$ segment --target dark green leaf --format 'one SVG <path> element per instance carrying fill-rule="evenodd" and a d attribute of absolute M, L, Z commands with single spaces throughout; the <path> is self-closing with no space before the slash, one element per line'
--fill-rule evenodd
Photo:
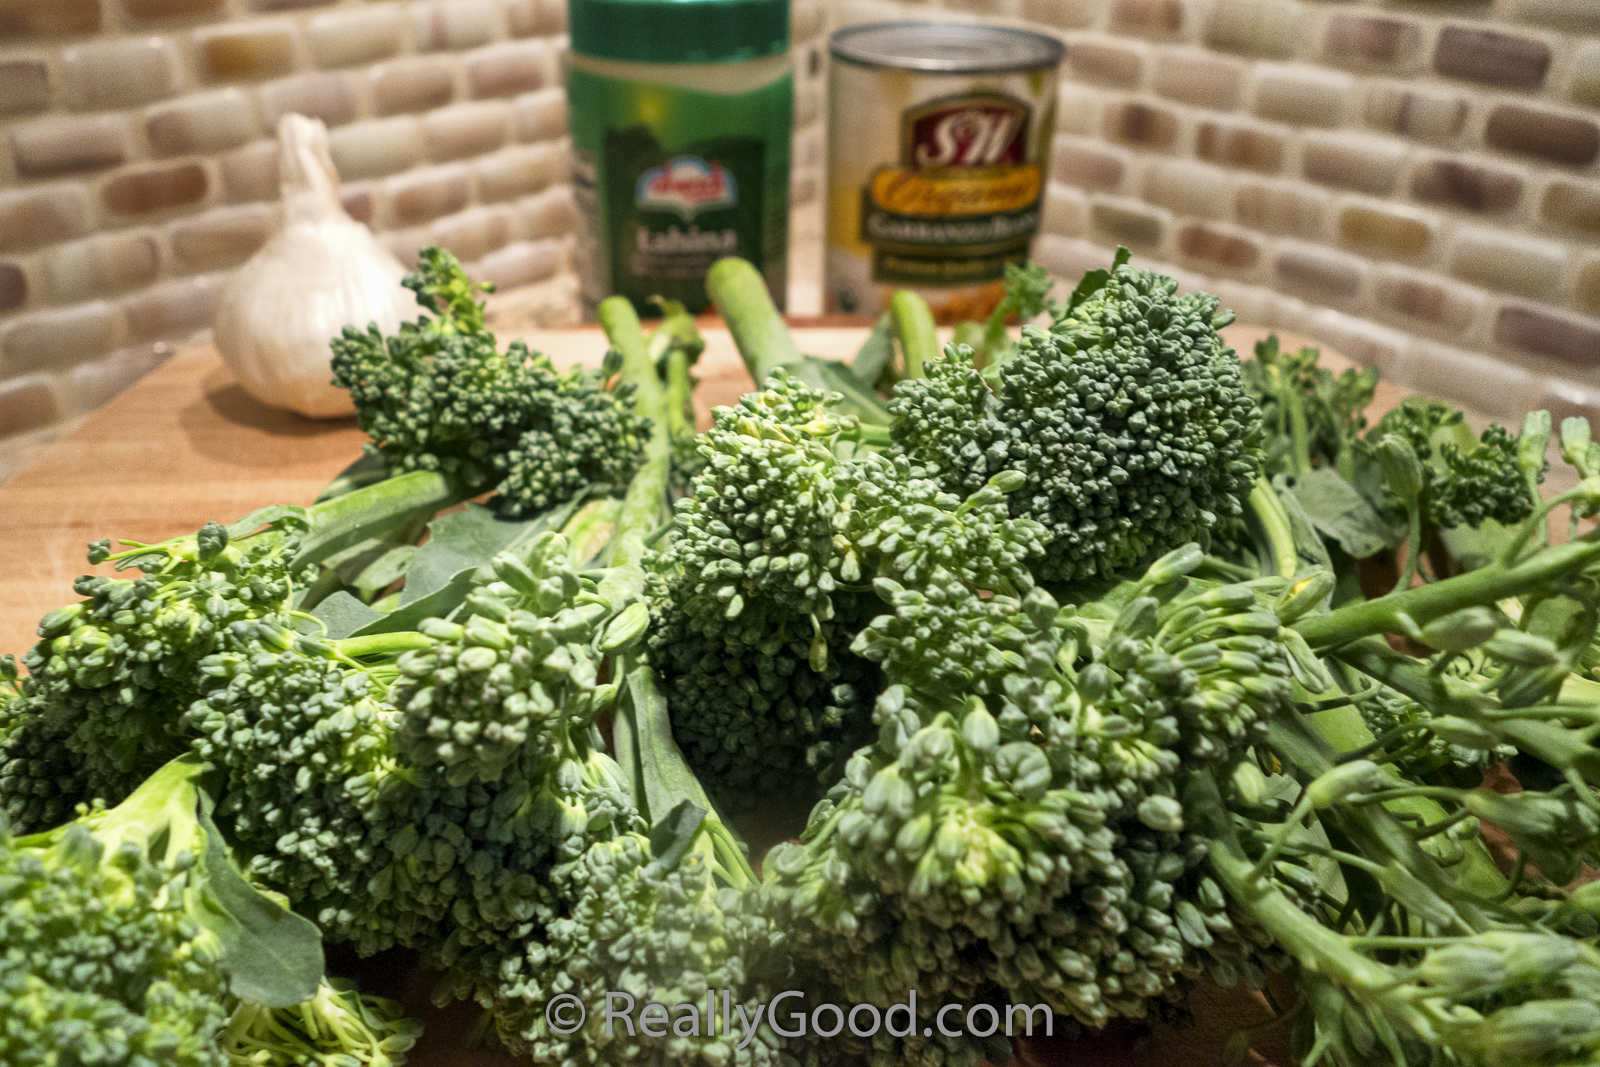
<path fill-rule="evenodd" d="M 415 629 L 418 623 L 427 618 L 445 618 L 461 606 L 470 590 L 476 567 L 468 567 L 452 576 L 443 587 L 419 599 L 404 604 L 382 615 L 348 635 L 352 637 L 401 632 Z"/>
<path fill-rule="evenodd" d="M 673 869 L 691 846 L 707 815 L 707 810 L 685 799 L 679 803 L 652 827 L 649 834 L 654 863 L 665 869 Z"/>
<path fill-rule="evenodd" d="M 573 501 L 531 519 L 515 521 L 500 519 L 491 509 L 471 502 L 464 511 L 439 516 L 431 523 L 429 540 L 412 555 L 406 568 L 406 582 L 400 603 L 408 604 L 434 593 L 451 583 L 460 572 L 473 569 L 485 563 L 520 537 L 563 526 L 579 502 Z"/>
<path fill-rule="evenodd" d="M 1127 248 L 1119 247 L 1115 253 L 1112 268 L 1108 269 L 1101 268 L 1087 272 L 1067 301 L 1065 310 L 1069 312 L 1077 307 L 1105 286 L 1115 268 L 1125 264 L 1130 260 L 1131 254 Z"/>
<path fill-rule="evenodd" d="M 231 991 L 241 999 L 272 1008 L 289 1007 L 314 997 L 325 971 L 320 932 L 314 924 L 277 903 L 251 886 L 233 864 L 222 835 L 211 818 L 209 801 L 202 792 L 198 817 L 206 839 L 200 866 L 190 882 L 190 911 L 197 922 L 219 940 Z"/>
<path fill-rule="evenodd" d="M 1377 511 L 1357 489 L 1331 469 L 1317 467 L 1298 479 L 1286 499 L 1292 498 L 1318 532 L 1334 541 L 1353 558 L 1361 560 L 1404 541 L 1405 531 L 1399 530 Z"/>
<path fill-rule="evenodd" d="M 254 532 L 264 526 L 277 524 L 290 517 L 300 521 L 286 525 L 291 528 L 307 528 L 310 523 L 309 510 L 303 507 L 288 505 L 270 505 L 254 511 L 227 526 L 226 531 L 230 539 L 237 539 Z"/>
<path fill-rule="evenodd" d="M 326 626 L 328 639 L 340 639 L 383 617 L 381 613 L 368 606 L 343 589 L 331 594 L 313 609 L 312 615 Z"/>
<path fill-rule="evenodd" d="M 855 355 L 851 367 L 858 378 L 869 383 L 878 383 L 885 369 L 893 363 L 895 352 L 893 336 L 893 323 L 891 313 L 885 312 L 879 318 Z"/>

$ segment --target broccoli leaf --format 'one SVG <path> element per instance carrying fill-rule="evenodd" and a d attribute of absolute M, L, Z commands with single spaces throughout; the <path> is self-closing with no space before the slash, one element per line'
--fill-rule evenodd
<path fill-rule="evenodd" d="M 1352 558 L 1361 560 L 1404 541 L 1405 531 L 1391 523 L 1372 507 L 1357 489 L 1330 468 L 1313 468 L 1295 481 L 1291 494 L 1319 534 L 1333 540 Z"/>
<path fill-rule="evenodd" d="M 893 363 L 895 353 L 893 320 L 890 312 L 883 312 L 852 360 L 851 368 L 857 377 L 869 383 L 876 383 L 881 379 L 886 368 Z"/>
<path fill-rule="evenodd" d="M 529 520 L 510 521 L 499 518 L 494 511 L 480 504 L 470 503 L 465 510 L 440 516 L 431 523 L 429 540 L 409 559 L 401 604 L 407 605 L 446 587 L 464 570 L 475 569 L 520 538 L 565 525 L 575 509 L 576 499 Z"/>
<path fill-rule="evenodd" d="M 1127 248 L 1118 246 L 1111 268 L 1099 268 L 1086 272 L 1080 283 L 1060 310 L 1060 314 L 1069 314 L 1095 293 L 1104 288 L 1116 268 L 1129 262 L 1131 254 Z"/>
<path fill-rule="evenodd" d="M 313 609 L 312 615 L 326 626 L 326 636 L 330 639 L 339 639 L 348 636 L 363 627 L 382 618 L 382 613 L 374 610 L 346 591 L 336 590 Z"/>
<path fill-rule="evenodd" d="M 195 920 L 219 940 L 232 992 L 242 999 L 271 1008 L 289 1007 L 314 997 L 325 971 L 320 931 L 315 925 L 251 887 L 232 863 L 222 837 L 211 816 L 209 799 L 203 792 L 199 802 L 199 820 L 206 839 L 198 876 L 191 881 L 190 911 Z"/>

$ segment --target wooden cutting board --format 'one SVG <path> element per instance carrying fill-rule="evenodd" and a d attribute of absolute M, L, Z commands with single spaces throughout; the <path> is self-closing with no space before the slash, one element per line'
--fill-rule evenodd
<path fill-rule="evenodd" d="M 73 599 L 72 582 L 80 574 L 111 569 L 85 564 L 86 543 L 106 536 L 152 543 L 193 531 L 212 520 L 228 522 L 269 503 L 310 504 L 323 486 L 359 454 L 364 437 L 352 418 L 316 421 L 268 408 L 248 397 L 211 347 L 186 349 L 95 413 L 0 490 L 0 544 L 6 545 L 9 575 L 0 586 L 0 652 L 22 653 L 32 643 L 38 618 Z M 1194 1029 L 1159 1031 L 1148 1039 L 1125 1027 L 1080 1042 L 1036 1041 L 1024 1051 L 1028 1060 L 1064 1066 L 1221 1067 L 1223 1044 L 1232 1028 L 1266 1019 L 1266 1009 L 1255 996 L 1205 987 L 1196 992 Z M 438 1012 L 427 1005 L 428 982 L 398 956 L 346 962 L 373 991 L 403 999 L 428 1025 L 423 1042 L 408 1059 L 414 1067 L 509 1067 L 515 1059 L 459 1049 L 475 1013 L 469 1004 Z M 708 347 L 695 372 L 703 380 L 695 398 L 702 426 L 708 425 L 711 406 L 732 402 L 751 385 L 725 328 L 710 320 L 702 328 Z M 598 328 L 581 327 L 521 334 L 531 347 L 547 352 L 558 363 L 598 366 L 607 346 Z M 795 336 L 802 350 L 822 357 L 850 359 L 866 335 L 865 325 L 835 320 L 795 321 Z M 1235 325 L 1223 333 L 1244 354 L 1267 331 Z M 1374 415 L 1398 403 L 1401 391 L 1380 385 Z M 1281 1047 L 1264 1039 L 1261 1051 L 1281 1063 Z M 1324 363 L 1337 369 L 1349 362 L 1325 350 Z M 1283 334 L 1286 348 L 1307 342 Z"/>

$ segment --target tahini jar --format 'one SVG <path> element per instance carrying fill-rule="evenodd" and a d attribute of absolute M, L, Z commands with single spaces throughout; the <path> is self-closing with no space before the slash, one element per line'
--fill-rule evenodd
<path fill-rule="evenodd" d="M 697 312 L 708 305 L 703 277 L 713 261 L 733 254 L 752 261 L 763 273 L 781 309 L 785 297 L 793 88 L 788 48 L 789 0 L 569 0 L 571 51 L 568 72 L 569 123 L 574 151 L 574 186 L 580 217 L 577 251 L 581 300 L 588 318 L 600 300 L 615 293 L 629 297 L 643 314 L 653 313 L 651 296 L 672 297 Z"/>
<path fill-rule="evenodd" d="M 839 30 L 830 39 L 831 54 L 824 301 L 828 311 L 878 315 L 895 289 L 911 288 L 927 299 L 940 321 L 982 318 L 999 302 L 1005 263 L 1025 261 L 1039 225 L 1063 45 L 1055 38 L 1015 28 L 961 22 L 908 21 L 867 24 Z"/>

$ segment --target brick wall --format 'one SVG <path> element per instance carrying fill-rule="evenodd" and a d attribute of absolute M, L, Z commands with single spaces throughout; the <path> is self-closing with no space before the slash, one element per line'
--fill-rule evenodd
<path fill-rule="evenodd" d="M 326 122 L 348 212 L 374 229 L 408 263 L 425 242 L 449 247 L 478 275 L 510 291 L 523 320 L 570 321 L 577 313 L 569 250 L 574 226 L 562 67 L 567 46 L 563 0 L 0 0 L 0 481 L 17 469 L 38 445 L 158 364 L 177 342 L 206 327 L 226 273 L 248 258 L 274 230 L 277 216 L 276 119 L 291 110 Z M 798 136 L 797 197 L 815 199 L 820 185 L 820 60 L 815 46 L 826 20 L 819 0 L 795 0 L 799 116 L 813 128 Z"/>
<path fill-rule="evenodd" d="M 971 14 L 1030 24 L 1067 41 L 1045 225 L 1035 256 L 1061 276 L 1075 279 L 1119 242 L 1193 286 L 1216 292 L 1246 321 L 1309 333 L 1380 369 L 1387 378 L 1469 404 L 1486 414 L 1515 420 L 1533 406 L 1600 417 L 1600 0 L 947 0 L 942 4 L 836 0 L 836 24 L 886 17 Z"/>

